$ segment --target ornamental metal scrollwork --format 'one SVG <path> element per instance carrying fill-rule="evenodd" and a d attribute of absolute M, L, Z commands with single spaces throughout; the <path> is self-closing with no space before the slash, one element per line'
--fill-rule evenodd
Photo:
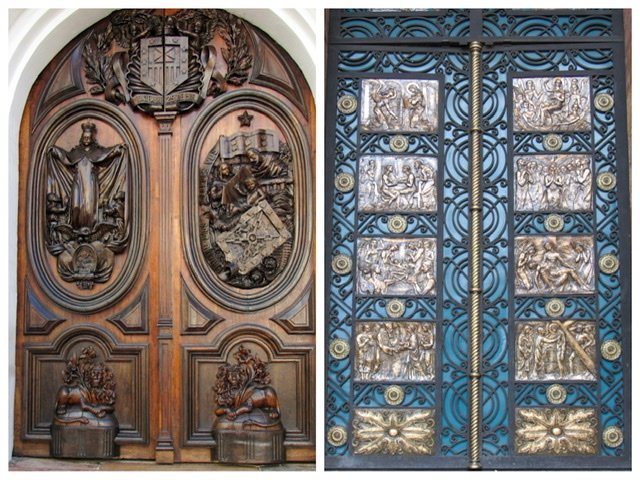
<path fill-rule="evenodd" d="M 246 82 L 253 62 L 249 49 L 247 34 L 241 20 L 221 10 L 206 9 L 202 10 L 183 10 L 174 15 L 164 17 L 152 14 L 147 10 L 126 10 L 113 13 L 110 17 L 106 29 L 92 33 L 85 42 L 82 54 L 86 78 L 92 95 L 104 95 L 106 100 L 115 104 L 128 103 L 134 108 L 150 114 L 162 111 L 172 111 L 183 112 L 200 105 L 207 96 L 217 96 L 228 90 L 229 86 L 241 86 Z M 212 42 L 218 35 L 226 47 L 219 49 L 226 68 L 222 68 L 218 52 Z"/>
<path fill-rule="evenodd" d="M 210 151 L 205 165 L 200 172 L 201 191 L 200 202 L 200 233 L 203 253 L 209 265 L 223 282 L 236 287 L 246 289 L 258 288 L 269 284 L 285 267 L 291 253 L 291 241 L 294 231 L 293 180 L 291 174 L 291 153 L 287 144 L 279 139 L 278 134 L 270 130 L 260 129 L 251 132 L 219 137 L 218 144 Z"/>
<path fill-rule="evenodd" d="M 109 147 L 103 147 L 97 141 L 97 126 L 86 120 L 81 126 L 81 132 L 79 144 L 68 151 L 55 145 L 48 148 L 46 155 L 48 171 L 46 197 L 46 214 L 47 224 L 45 241 L 48 252 L 57 257 L 57 272 L 64 281 L 74 282 L 79 289 L 92 289 L 95 283 L 105 283 L 110 279 L 114 266 L 115 256 L 127 248 L 129 241 L 129 224 L 128 189 L 129 151 L 126 144 L 119 144 Z"/>

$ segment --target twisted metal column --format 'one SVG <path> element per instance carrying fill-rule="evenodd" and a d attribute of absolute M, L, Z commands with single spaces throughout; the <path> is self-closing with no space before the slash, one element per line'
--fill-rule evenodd
<path fill-rule="evenodd" d="M 482 139 L 481 121 L 482 117 L 481 54 L 482 47 L 481 43 L 475 41 L 470 43 L 470 157 L 469 161 L 470 205 L 470 225 L 469 312 L 470 331 L 469 350 L 469 468 L 474 470 L 481 469 L 481 402 L 482 398 L 481 377 L 481 369 L 482 321 L 481 312 L 482 290 Z"/>

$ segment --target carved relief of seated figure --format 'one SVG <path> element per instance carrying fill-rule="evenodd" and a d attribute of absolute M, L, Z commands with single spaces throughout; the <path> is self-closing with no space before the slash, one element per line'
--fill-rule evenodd
<path fill-rule="evenodd" d="M 218 426 L 227 423 L 240 423 L 244 425 L 255 425 L 261 427 L 269 427 L 280 423 L 280 408 L 276 392 L 270 385 L 270 376 L 266 369 L 267 365 L 249 350 L 240 345 L 238 350 L 234 355 L 238 363 L 234 365 L 226 364 L 221 366 L 218 372 L 215 388 L 218 406 L 215 411 L 216 416 L 220 417 L 217 421 Z"/>
<path fill-rule="evenodd" d="M 113 380 L 113 372 L 101 363 L 95 364 L 96 351 L 91 347 L 85 347 L 79 359 L 75 353 L 67 364 L 64 374 L 65 384 L 58 391 L 56 398 L 54 424 L 77 424 L 109 426 L 117 425 L 117 422 L 113 416 L 115 400 L 115 384 Z"/>

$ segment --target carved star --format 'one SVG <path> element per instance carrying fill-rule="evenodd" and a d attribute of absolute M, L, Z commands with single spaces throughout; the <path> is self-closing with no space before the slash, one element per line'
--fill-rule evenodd
<path fill-rule="evenodd" d="M 240 123 L 241 128 L 242 127 L 250 127 L 254 116 L 249 114 L 246 110 L 243 113 L 237 117 Z"/>

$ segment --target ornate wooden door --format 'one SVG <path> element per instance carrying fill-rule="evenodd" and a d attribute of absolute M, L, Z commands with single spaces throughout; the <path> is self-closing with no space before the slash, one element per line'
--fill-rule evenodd
<path fill-rule="evenodd" d="M 622 11 L 343 10 L 330 12 L 327 105 L 327 209 L 327 323 L 326 464 L 328 468 L 554 468 L 559 469 L 630 468 L 630 262 L 628 166 Z"/>
<path fill-rule="evenodd" d="M 241 19 L 220 10 L 126 10 L 114 12 L 63 48 L 34 84 L 21 124 L 18 295 L 15 454 L 26 456 L 64 455 L 67 447 L 56 442 L 51 425 L 118 424 L 113 455 L 125 458 L 155 459 L 160 462 L 211 460 L 211 447 L 221 448 L 212 435 L 212 424 L 221 411 L 240 415 L 230 401 L 242 386 L 242 401 L 257 407 L 260 401 L 246 392 L 269 392 L 263 406 L 283 424 L 286 460 L 314 460 L 314 340 L 313 229 L 314 103 L 308 85 L 288 54 L 261 31 Z M 238 361 L 253 366 L 252 384 L 240 385 L 230 375 Z M 96 456 L 81 440 L 74 456 Z"/>

